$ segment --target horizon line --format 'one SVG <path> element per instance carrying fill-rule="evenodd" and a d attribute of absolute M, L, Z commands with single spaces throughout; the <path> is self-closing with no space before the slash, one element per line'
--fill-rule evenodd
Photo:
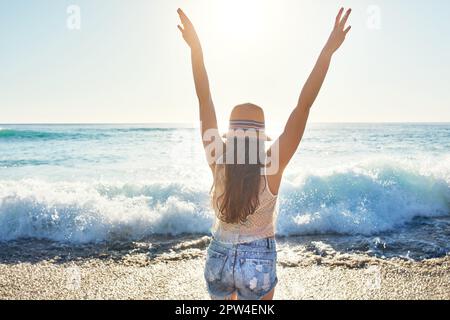
<path fill-rule="evenodd" d="M 153 125 L 151 126 L 160 125 L 179 125 L 196 127 L 199 126 L 199 123 L 184 122 L 10 122 L 6 123 L 0 123 L 0 125 L 54 125 Z M 450 124 L 450 121 L 384 121 L 376 121 L 372 122 L 366 121 L 358 121 L 342 122 L 338 121 L 334 122 L 330 121 L 313 121 L 308 124 Z"/>

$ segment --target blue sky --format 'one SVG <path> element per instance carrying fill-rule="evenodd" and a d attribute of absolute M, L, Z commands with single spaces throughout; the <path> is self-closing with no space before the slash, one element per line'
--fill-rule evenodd
<path fill-rule="evenodd" d="M 415 0 L 353 0 L 343 1 L 321 0 L 185 0 L 74 0 L 70 1 L 36 0 L 0 0 L 0 123 L 139 122 L 195 122 L 197 118 L 197 104 L 191 76 L 189 53 L 178 32 L 176 8 L 182 7 L 192 18 L 202 39 L 220 124 L 224 124 L 233 105 L 248 101 L 261 105 L 266 111 L 269 126 L 284 122 L 295 105 L 299 92 L 328 36 L 336 12 L 341 5 L 353 7 L 351 22 L 353 29 L 347 41 L 335 57 L 330 72 L 312 115 L 312 122 L 450 122 L 450 24 L 450 2 L 446 0 L 419 1 Z M 68 5 L 77 4 L 81 10 L 81 31 L 69 30 L 66 25 Z M 380 13 L 379 29 L 367 23 L 375 16 L 368 10 L 373 4 Z"/>

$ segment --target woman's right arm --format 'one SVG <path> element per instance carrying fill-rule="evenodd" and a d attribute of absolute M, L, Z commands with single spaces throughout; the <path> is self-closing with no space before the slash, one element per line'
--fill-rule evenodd
<path fill-rule="evenodd" d="M 219 133 L 215 109 L 210 90 L 210 86 L 207 71 L 205 66 L 202 47 L 200 41 L 193 24 L 182 10 L 178 8 L 178 13 L 183 26 L 178 26 L 184 39 L 190 48 L 191 50 L 191 60 L 196 92 L 199 103 L 199 110 L 201 125 L 202 140 L 207 154 L 208 162 L 212 169 L 214 169 L 216 159 L 219 156 L 222 149 L 223 142 Z"/>
<path fill-rule="evenodd" d="M 278 174 L 281 176 L 284 170 L 295 153 L 300 143 L 304 133 L 311 108 L 319 93 L 328 71 L 333 54 L 338 50 L 343 43 L 348 32 L 350 31 L 351 27 L 345 27 L 352 9 L 347 10 L 346 14 L 343 16 L 344 9 L 342 7 L 336 18 L 335 24 L 332 32 L 316 63 L 314 68 L 304 86 L 302 90 L 296 107 L 291 114 L 283 132 L 276 142 L 278 155 Z"/>

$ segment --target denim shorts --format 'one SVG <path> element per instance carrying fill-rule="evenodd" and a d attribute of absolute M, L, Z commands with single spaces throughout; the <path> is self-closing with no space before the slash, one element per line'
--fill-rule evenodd
<path fill-rule="evenodd" d="M 277 256 L 275 239 L 269 238 L 248 243 L 240 244 L 231 244 L 223 243 L 213 239 L 208 249 L 205 269 L 204 274 L 209 294 L 213 300 L 225 300 L 230 298 L 236 292 L 239 300 L 260 300 L 273 290 L 278 283 L 278 279 L 276 273 L 276 266 Z"/>

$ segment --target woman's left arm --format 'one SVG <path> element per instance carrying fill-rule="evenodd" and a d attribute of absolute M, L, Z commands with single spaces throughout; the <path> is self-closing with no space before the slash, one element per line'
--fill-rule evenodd
<path fill-rule="evenodd" d="M 302 139 L 310 112 L 310 110 L 316 99 L 319 93 L 329 69 L 331 60 L 333 55 L 342 45 L 351 27 L 346 27 L 347 21 L 351 13 L 351 8 L 344 15 L 344 9 L 341 8 L 336 18 L 333 30 L 314 67 L 302 90 L 296 107 L 293 111 L 285 127 L 284 131 L 276 142 L 279 148 L 279 160 L 280 176 L 296 151 Z"/>

